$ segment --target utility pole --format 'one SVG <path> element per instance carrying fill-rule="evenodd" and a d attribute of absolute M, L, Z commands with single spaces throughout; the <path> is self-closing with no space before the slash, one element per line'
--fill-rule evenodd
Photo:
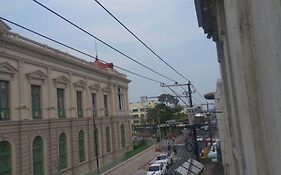
<path fill-rule="evenodd" d="M 158 121 L 158 132 L 159 138 L 159 142 L 161 142 L 162 138 L 161 139 L 161 134 L 160 121 L 160 113 L 158 110 L 158 117 L 157 115 Z"/>
<path fill-rule="evenodd" d="M 173 86 L 186 86 L 187 84 L 188 88 L 188 93 L 187 91 L 189 104 L 190 107 L 193 107 L 192 98 L 191 83 L 190 81 L 186 84 L 181 84 L 167 85 L 163 84 L 160 86 L 165 87 L 167 87 L 172 91 L 175 93 L 170 87 Z M 197 140 L 196 123 L 193 122 L 192 128 L 193 132 L 193 137 L 194 149 L 194 153 L 196 157 L 196 160 L 199 160 L 198 144 Z M 184 103 L 188 106 L 188 104 L 186 103 L 180 98 Z"/>
<path fill-rule="evenodd" d="M 192 125 L 193 135 L 194 151 L 195 157 L 196 155 L 196 159 L 198 162 L 199 158 L 198 146 L 197 137 L 196 125 L 195 120 Z M 191 84 L 190 80 L 187 85 L 188 87 L 188 95 L 190 107 L 193 107 L 192 98 Z"/>
<path fill-rule="evenodd" d="M 171 90 L 175 95 L 175 97 L 179 98 L 184 104 L 189 105 L 181 98 L 182 96 L 176 95 L 178 94 L 172 89 L 171 88 L 171 87 L 178 86 L 185 86 L 189 84 L 178 84 L 178 83 L 170 85 L 167 85 L 163 83 L 164 84 L 159 85 L 162 87 L 166 87 L 170 89 L 168 90 Z M 183 97 L 187 97 L 185 96 L 183 96 Z"/>
<path fill-rule="evenodd" d="M 209 104 L 212 105 L 214 104 L 212 103 L 207 102 L 207 103 L 201 105 L 206 105 L 207 107 L 207 111 L 206 116 L 207 114 L 207 121 L 208 123 L 209 135 L 211 147 L 213 144 L 212 137 L 212 133 L 210 125 L 210 115 L 209 111 L 210 113 L 209 108 Z"/>
<path fill-rule="evenodd" d="M 98 175 L 99 175 L 99 166 L 98 151 L 98 142 L 97 129 L 95 119 L 96 113 L 94 109 L 92 113 L 93 121 L 93 128 L 94 140 L 95 146 L 94 146 L 96 158 L 97 172 Z"/>

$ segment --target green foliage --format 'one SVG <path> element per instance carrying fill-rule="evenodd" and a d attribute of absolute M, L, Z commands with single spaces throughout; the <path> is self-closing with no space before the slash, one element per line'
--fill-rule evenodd
<path fill-rule="evenodd" d="M 185 114 L 179 113 L 182 109 L 182 107 L 178 106 L 177 106 L 173 108 L 169 106 L 168 106 L 164 103 L 158 103 L 160 104 L 156 104 L 156 106 L 147 110 L 147 123 L 154 124 L 158 124 L 158 115 L 160 119 L 160 124 L 164 124 L 167 120 L 180 119 L 185 118 L 183 117 L 187 117 L 183 115 Z"/>
<path fill-rule="evenodd" d="M 172 105 L 176 107 L 177 106 L 179 102 L 178 98 L 172 95 L 168 94 L 162 94 L 158 97 L 158 101 L 162 103 L 164 103 L 168 106 Z"/>
<path fill-rule="evenodd" d="M 180 112 L 182 108 L 181 108 L 179 112 L 176 112 L 176 120 L 179 121 L 186 121 L 188 119 L 188 115 L 184 113 Z"/>

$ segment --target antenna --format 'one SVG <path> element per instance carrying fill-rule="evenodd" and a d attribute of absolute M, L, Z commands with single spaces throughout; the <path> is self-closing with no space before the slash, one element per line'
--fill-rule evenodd
<path fill-rule="evenodd" d="M 97 44 L 96 39 L 95 41 L 95 47 L 96 55 L 96 59 L 98 59 Z"/>

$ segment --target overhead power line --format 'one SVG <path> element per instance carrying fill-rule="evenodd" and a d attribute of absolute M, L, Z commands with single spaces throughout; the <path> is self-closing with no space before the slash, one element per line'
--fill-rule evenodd
<path fill-rule="evenodd" d="M 78 29 L 82 31 L 88 35 L 94 38 L 103 44 L 115 51 L 129 59 L 134 62 L 155 73 L 171 81 L 176 82 L 176 81 L 162 74 L 157 72 L 151 68 L 150 68 L 124 53 L 107 43 L 94 35 L 89 32 L 81 27 L 78 26 L 78 25 L 64 17 L 58 13 L 51 9 L 39 2 L 35 0 L 32 0 L 39 5 L 52 13 L 65 21 L 72 25 Z"/>
<path fill-rule="evenodd" d="M 143 45 L 150 51 L 158 58 L 163 62 L 169 67 L 173 70 L 183 78 L 187 81 L 190 81 L 187 78 L 180 73 L 174 68 L 169 64 L 154 51 L 146 44 L 138 37 L 127 27 L 116 17 L 103 5 L 97 0 L 93 0 L 99 5 L 112 17 L 123 27 L 132 35 Z"/>
<path fill-rule="evenodd" d="M 169 67 L 184 79 L 189 82 L 190 80 L 184 76 L 169 64 L 162 58 L 153 50 L 146 44 L 137 36 L 127 27 L 114 15 L 103 5 L 97 0 L 93 0 L 101 7 L 113 18 L 124 28 L 134 37 L 144 46 L 158 58 Z M 206 99 L 199 93 L 194 86 L 195 85 L 192 85 L 193 87 L 199 95 L 200 96 L 206 101 Z"/>
<path fill-rule="evenodd" d="M 197 104 L 202 104 L 203 102 L 199 100 L 195 97 L 193 95 L 193 99 L 194 99 L 199 103 Z"/>
<path fill-rule="evenodd" d="M 56 40 L 43 34 L 42 34 L 31 29 L 23 26 L 19 24 L 7 19 L 0 16 L 0 19 L 12 24 L 18 27 L 28 31 L 41 37 L 51 41 L 65 47 L 82 54 L 91 58 L 97 59 L 96 57 L 89 54 L 80 50 L 70 46 L 66 44 Z M 132 74 L 148 80 L 153 81 L 153 82 L 158 83 L 163 85 L 164 83 L 154 79 L 144 76 L 134 72 L 121 67 L 116 65 L 113 66 L 119 69 Z M 173 90 L 169 87 L 170 90 L 182 101 L 186 104 L 180 96 Z M 104 63 L 109 63 L 100 59 L 98 60 Z"/>
<path fill-rule="evenodd" d="M 206 102 L 208 101 L 198 92 L 200 91 L 197 91 L 197 90 L 193 84 L 191 84 L 191 85 L 194 90 L 192 93 L 197 93 L 199 96 L 200 97 Z M 183 88 L 184 94 L 186 94 L 187 90 L 185 90 L 181 85 L 182 90 Z M 200 101 L 198 99 L 195 100 Z M 194 95 L 193 98 L 195 98 Z M 201 101 L 200 103 L 202 103 Z"/>
<path fill-rule="evenodd" d="M 35 31 L 21 25 L 7 19 L 2 17 L 0 17 L 0 19 L 1 19 L 14 25 L 30 32 L 46 39 L 56 43 L 70 49 L 80 53 L 89 57 L 96 58 L 86 53 L 72 47 L 56 40 L 46 36 Z"/>
<path fill-rule="evenodd" d="M 199 93 L 198 94 L 203 100 L 207 102 L 207 101 L 200 92 L 196 89 L 194 85 L 191 86 L 194 88 L 195 93 Z"/>
<path fill-rule="evenodd" d="M 114 64 L 114 68 L 115 67 L 119 69 L 127 72 L 135 75 L 149 80 L 157 83 L 161 84 L 164 83 L 157 80 L 144 76 L 134 72 L 128 70 L 118 66 Z M 100 59 L 99 60 L 105 63 L 109 63 Z"/>
<path fill-rule="evenodd" d="M 42 34 L 28 28 L 16 23 L 12 21 L 7 19 L 0 16 L 0 20 L 1 19 L 14 25 L 18 27 L 28 31 L 39 36 L 51 41 L 65 47 L 82 54 L 91 58 L 97 59 L 96 58 L 96 57 L 82 51 L 68 45 L 54 39 Z M 146 79 L 160 84 L 163 82 L 158 81 L 153 79 L 139 74 L 126 69 L 116 65 L 113 66 L 119 69 L 135 75 Z M 107 63 L 106 61 L 99 59 L 101 61 L 105 63 Z"/>
<path fill-rule="evenodd" d="M 171 87 L 167 86 L 165 87 L 168 87 L 175 95 L 176 96 L 187 106 L 189 105 L 181 98 L 182 97 L 178 95 Z"/>

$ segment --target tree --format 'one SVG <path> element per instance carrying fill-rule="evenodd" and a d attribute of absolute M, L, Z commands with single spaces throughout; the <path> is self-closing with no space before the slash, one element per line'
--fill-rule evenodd
<path fill-rule="evenodd" d="M 158 97 L 158 101 L 167 105 L 168 106 L 173 105 L 175 107 L 177 106 L 179 102 L 178 98 L 172 95 L 168 94 L 162 94 Z"/>
<path fill-rule="evenodd" d="M 162 124 L 166 122 L 167 120 L 171 120 L 175 118 L 175 114 L 174 116 L 175 111 L 174 109 L 170 107 L 163 103 L 158 103 L 160 104 L 156 104 L 156 106 L 154 108 L 148 109 L 147 114 L 147 122 L 153 124 L 157 124 L 158 122 L 158 115 L 160 119 L 160 124 Z"/>

